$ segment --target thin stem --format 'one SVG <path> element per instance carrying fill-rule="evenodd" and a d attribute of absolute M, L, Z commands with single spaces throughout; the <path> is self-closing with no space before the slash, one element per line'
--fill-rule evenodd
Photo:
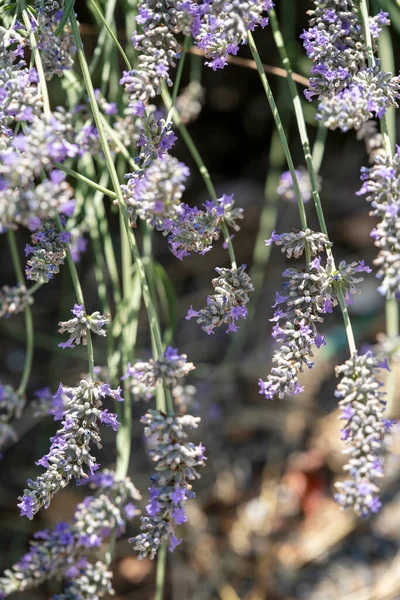
<path fill-rule="evenodd" d="M 312 150 L 312 162 L 315 174 L 317 175 L 319 173 L 322 163 L 325 151 L 328 129 L 323 124 L 319 123 L 318 125 L 316 138 L 315 138 Z"/>
<path fill-rule="evenodd" d="M 163 600 L 164 594 L 165 579 L 166 561 L 166 551 L 167 549 L 165 544 L 162 544 L 159 549 L 157 559 L 156 584 L 156 588 L 155 593 L 154 600 Z"/>
<path fill-rule="evenodd" d="M 252 35 L 249 31 L 248 36 L 249 46 L 257 66 L 260 78 L 266 94 L 277 129 L 280 137 L 288 166 L 292 179 L 293 184 L 297 201 L 300 219 L 302 229 L 307 230 L 307 220 L 304 205 L 291 154 L 281 119 L 266 75 L 256 46 Z M 311 257 L 308 245 L 306 245 L 306 261 L 308 266 Z"/>
<path fill-rule="evenodd" d="M 129 71 L 132 67 L 128 58 L 126 55 L 124 50 L 118 40 L 114 32 L 105 18 L 95 0 L 89 0 L 95 12 L 105 28 L 112 38 L 124 61 Z"/>
<path fill-rule="evenodd" d="M 31 307 L 27 304 L 24 310 L 26 335 L 26 347 L 24 367 L 19 386 L 17 390 L 17 395 L 22 396 L 25 392 L 29 379 L 32 367 L 34 347 L 34 331 L 32 313 Z M 8 229 L 7 234 L 12 260 L 17 281 L 21 286 L 25 284 L 24 276 L 16 242 L 14 231 L 12 229 Z"/>
<path fill-rule="evenodd" d="M 273 32 L 275 43 L 279 52 L 282 64 L 288 74 L 287 79 L 294 109 L 305 160 L 309 174 L 312 191 L 312 195 L 318 218 L 322 232 L 328 237 L 328 233 L 322 207 L 318 190 L 318 183 L 313 163 L 308 135 L 300 99 L 293 77 L 293 73 L 289 57 L 281 33 L 277 17 L 274 9 L 269 10 L 270 21 Z"/>
<path fill-rule="evenodd" d="M 360 9 L 360 13 L 362 24 L 363 32 L 367 48 L 368 62 L 368 67 L 373 68 L 375 64 L 372 42 L 371 29 L 370 31 L 368 9 L 367 0 L 359 0 Z"/>
<path fill-rule="evenodd" d="M 183 71 L 184 64 L 187 51 L 191 43 L 191 39 L 189 36 L 185 36 L 184 42 L 181 55 L 179 62 L 173 89 L 170 108 L 166 120 L 167 124 L 171 122 L 175 106 L 176 101 L 178 94 Z"/>
<path fill-rule="evenodd" d="M 357 353 L 357 349 L 356 345 L 353 331 L 348 311 L 342 290 L 338 287 L 336 291 L 338 299 L 342 313 L 347 338 L 350 352 L 351 356 L 355 355 Z"/>
<path fill-rule="evenodd" d="M 40 88 L 43 99 L 43 109 L 46 116 L 50 116 L 51 112 L 50 103 L 45 75 L 35 36 L 33 32 L 28 12 L 26 8 L 26 4 L 24 0 L 19 0 L 19 3 L 22 9 L 22 17 L 29 36 L 33 56 L 40 83 Z"/>
<path fill-rule="evenodd" d="M 195 144 L 186 127 L 181 120 L 178 112 L 173 108 L 173 120 L 177 126 L 183 139 L 197 166 L 206 186 L 211 199 L 215 203 L 217 203 L 218 198 L 208 170 Z M 230 237 L 228 229 L 225 222 L 222 223 L 222 231 L 227 245 L 231 263 L 233 269 L 237 269 L 237 265 L 233 246 Z M 167 108 L 171 107 L 172 99 L 167 87 L 163 82 L 162 84 L 162 97 L 164 104 Z"/>
<path fill-rule="evenodd" d="M 127 233 L 133 258 L 136 264 L 145 304 L 149 319 L 149 325 L 151 333 L 154 339 L 157 351 L 156 359 L 161 356 L 163 351 L 158 317 L 153 305 L 149 290 L 143 263 L 139 252 L 134 234 L 130 226 L 129 217 L 120 186 L 118 176 L 103 125 L 103 123 L 95 95 L 87 62 L 75 15 L 71 14 L 71 21 L 72 31 L 77 49 L 77 53 L 90 102 L 95 122 L 99 133 L 99 137 L 114 191 L 117 197 L 119 208 L 122 214 L 124 226 Z M 164 402 L 163 405 L 157 407 L 166 413 L 166 407 Z M 167 395 L 171 391 L 165 390 Z"/>
<path fill-rule="evenodd" d="M 42 281 L 38 281 L 30 287 L 27 291 L 28 295 L 33 295 L 38 289 L 44 285 L 44 282 Z"/>
<path fill-rule="evenodd" d="M 112 198 L 117 198 L 117 195 L 112 191 L 108 189 L 79 173 L 71 169 L 60 163 L 55 163 L 56 167 L 76 179 L 85 183 L 90 187 L 103 194 Z"/>
<path fill-rule="evenodd" d="M 78 303 L 84 307 L 85 313 L 86 311 L 85 304 L 82 290 L 76 266 L 72 258 L 69 244 L 65 244 L 66 256 L 68 265 L 76 296 Z M 90 330 L 88 328 L 86 337 L 89 368 L 89 378 L 92 383 L 94 380 L 94 359 L 93 348 Z M 64 231 L 59 215 L 55 220 L 60 231 Z"/>

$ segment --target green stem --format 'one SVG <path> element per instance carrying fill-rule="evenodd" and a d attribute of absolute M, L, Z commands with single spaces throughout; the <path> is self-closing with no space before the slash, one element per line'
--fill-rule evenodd
<path fill-rule="evenodd" d="M 45 115 L 48 116 L 51 114 L 51 110 L 45 75 L 39 51 L 37 45 L 35 36 L 31 24 L 28 12 L 26 8 L 26 4 L 24 0 L 18 0 L 22 10 L 22 17 L 29 36 L 33 56 L 40 83 L 40 89 L 43 99 L 43 107 Z"/>
<path fill-rule="evenodd" d="M 143 264 L 137 245 L 135 237 L 130 226 L 129 217 L 120 186 L 118 176 L 110 149 L 100 113 L 82 43 L 75 15 L 71 14 L 71 21 L 72 31 L 77 49 L 77 53 L 90 102 L 93 115 L 99 134 L 100 141 L 105 158 L 113 189 L 117 197 L 119 209 L 122 214 L 124 226 L 127 233 L 133 258 L 136 265 L 138 274 L 142 289 L 143 296 L 149 319 L 149 327 L 154 340 L 157 351 L 156 359 L 161 356 L 163 352 L 160 330 L 157 313 L 154 308 L 150 294 Z M 166 404 L 163 403 L 156 407 L 166 413 Z M 165 390 L 166 395 L 170 394 L 170 390 Z"/>
<path fill-rule="evenodd" d="M 319 173 L 322 163 L 325 151 L 328 129 L 323 124 L 319 123 L 317 130 L 317 134 L 313 145 L 312 154 L 312 162 L 315 174 L 317 175 Z"/>
<path fill-rule="evenodd" d="M 29 295 L 33 295 L 44 283 L 43 281 L 38 281 L 30 287 L 27 291 L 27 292 Z"/>
<path fill-rule="evenodd" d="M 172 94 L 171 103 L 167 117 L 166 122 L 168 125 L 172 120 L 176 101 L 182 76 L 185 59 L 187 51 L 191 43 L 191 39 L 189 36 L 185 36 L 184 42 L 181 55 L 179 62 L 175 80 Z"/>
<path fill-rule="evenodd" d="M 373 68 L 375 64 L 374 54 L 373 49 L 371 32 L 369 24 L 369 20 L 368 7 L 367 0 L 359 0 L 360 10 L 360 14 L 365 42 L 367 47 L 368 63 L 368 68 Z"/>
<path fill-rule="evenodd" d="M 296 85 L 293 79 L 293 73 L 291 65 L 280 30 L 275 10 L 269 10 L 270 21 L 273 32 L 275 43 L 279 52 L 282 64 L 288 75 L 287 79 L 297 122 L 306 165 L 309 173 L 313 199 L 322 232 L 328 237 L 328 234 L 322 207 L 318 190 L 318 183 L 311 153 L 309 140 L 301 102 Z"/>
<path fill-rule="evenodd" d="M 211 199 L 215 203 L 217 203 L 218 198 L 208 170 L 195 144 L 186 127 L 181 120 L 178 112 L 174 108 L 173 113 L 173 121 L 177 126 L 184 141 L 196 164 L 203 179 Z M 237 269 L 237 265 L 234 251 L 227 226 L 224 221 L 221 228 L 227 245 L 231 263 L 233 269 Z M 162 98 L 167 110 L 172 106 L 172 98 L 164 81 L 161 86 L 162 90 Z"/>
<path fill-rule="evenodd" d="M 108 189 L 79 173 L 71 169 L 60 163 L 55 163 L 56 167 L 72 177 L 87 184 L 90 187 L 103 194 L 112 198 L 116 198 L 118 196 L 114 192 Z"/>
<path fill-rule="evenodd" d="M 29 379 L 32 367 L 34 347 L 34 330 L 31 306 L 27 305 L 24 310 L 26 335 L 26 347 L 24 367 L 19 386 L 17 390 L 17 395 L 22 396 L 25 392 Z M 13 265 L 17 280 L 20 285 L 25 285 L 25 280 L 19 256 L 14 232 L 12 229 L 8 229 L 7 234 Z"/>
<path fill-rule="evenodd" d="M 251 32 L 248 32 L 248 37 L 249 47 L 256 63 L 257 69 L 269 103 L 271 110 L 282 144 L 289 170 L 291 175 L 297 201 L 302 230 L 307 230 L 307 219 L 299 185 L 294 165 L 289 147 L 278 109 L 264 69 L 256 46 Z M 309 265 L 311 256 L 309 247 L 306 244 L 306 264 Z"/>
<path fill-rule="evenodd" d="M 158 552 L 157 562 L 156 581 L 156 588 L 155 593 L 154 600 L 163 600 L 164 594 L 165 579 L 166 561 L 166 553 L 167 549 L 164 543 L 160 548 Z"/>
<path fill-rule="evenodd" d="M 82 290 L 76 266 L 72 258 L 69 244 L 65 244 L 66 255 L 67 261 L 77 300 L 79 305 L 83 305 L 85 312 L 86 312 L 85 304 Z M 92 383 L 94 380 L 94 359 L 93 348 L 90 330 L 88 328 L 86 337 L 89 368 L 89 378 Z M 60 231 L 64 231 L 59 215 L 55 220 Z"/>
<path fill-rule="evenodd" d="M 95 0 L 89 0 L 96 14 L 109 34 L 112 38 L 124 61 L 129 71 L 132 69 L 130 62 L 116 36 L 100 9 Z"/>

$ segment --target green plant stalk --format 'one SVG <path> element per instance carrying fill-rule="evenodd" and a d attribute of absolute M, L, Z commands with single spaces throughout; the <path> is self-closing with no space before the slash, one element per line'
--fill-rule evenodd
<path fill-rule="evenodd" d="M 371 33 L 369 25 L 369 17 L 367 0 L 359 0 L 360 15 L 365 42 L 367 47 L 368 65 L 369 68 L 373 68 L 375 64 Z"/>
<path fill-rule="evenodd" d="M 321 167 L 325 151 L 328 130 L 323 124 L 319 123 L 317 129 L 317 134 L 315 139 L 312 150 L 312 162 L 315 174 L 318 175 Z"/>
<path fill-rule="evenodd" d="M 158 556 L 156 576 L 156 588 L 155 593 L 154 600 L 163 600 L 164 595 L 166 563 L 167 549 L 165 544 L 161 545 L 158 551 Z"/>
<path fill-rule="evenodd" d="M 161 356 L 163 351 L 158 317 L 153 305 L 149 290 L 143 263 L 138 249 L 135 237 L 130 226 L 129 217 L 120 186 L 115 166 L 103 125 L 103 123 L 96 99 L 86 58 L 75 15 L 71 14 L 71 23 L 74 39 L 77 49 L 77 53 L 90 102 L 95 122 L 99 133 L 99 137 L 114 191 L 117 197 L 119 208 L 122 214 L 125 229 L 129 238 L 131 251 L 137 270 L 142 289 L 143 296 L 149 319 L 149 326 L 157 351 L 156 359 Z M 163 412 L 167 412 L 167 407 L 166 402 L 160 402 L 157 408 Z M 165 394 L 166 397 L 171 396 L 171 391 L 166 389 Z"/>
<path fill-rule="evenodd" d="M 38 289 L 44 285 L 44 282 L 42 281 L 38 281 L 30 287 L 27 291 L 28 295 L 33 295 Z"/>
<path fill-rule="evenodd" d="M 86 313 L 85 303 L 82 290 L 76 266 L 72 258 L 69 244 L 65 244 L 66 254 L 67 261 L 78 304 L 83 306 Z M 88 358 L 89 376 L 90 382 L 94 382 L 94 360 L 93 347 L 90 330 L 88 328 L 86 337 Z M 55 220 L 60 231 L 64 231 L 59 215 Z"/>
<path fill-rule="evenodd" d="M 113 30 L 104 16 L 101 10 L 97 4 L 95 0 L 90 0 L 90 3 L 94 11 L 113 40 L 125 63 L 129 71 L 132 69 L 130 62 L 116 36 Z"/>
<path fill-rule="evenodd" d="M 218 198 L 208 170 L 188 130 L 180 118 L 179 114 L 175 108 L 173 111 L 173 121 L 177 126 L 182 137 L 197 166 L 206 186 L 211 199 L 215 203 L 217 203 Z M 231 263 L 233 269 L 237 269 L 237 265 L 234 250 L 228 229 L 224 220 L 221 229 L 227 246 Z M 162 98 L 165 106 L 168 110 L 172 105 L 172 99 L 167 86 L 163 81 L 161 85 L 162 93 Z"/>
<path fill-rule="evenodd" d="M 40 89 L 43 99 L 43 109 L 46 116 L 50 116 L 51 112 L 49 97 L 43 66 L 34 33 L 31 24 L 28 12 L 26 6 L 25 0 L 18 0 L 18 4 L 21 6 L 22 12 L 22 18 L 27 29 L 31 45 L 33 58 L 34 58 L 36 69 L 37 70 L 40 84 Z"/>
<path fill-rule="evenodd" d="M 104 51 L 104 46 L 107 34 L 107 29 L 104 22 L 110 23 L 108 22 L 112 21 L 115 10 L 116 4 L 116 0 L 107 0 L 106 10 L 105 14 L 105 18 L 102 22 L 102 28 L 99 34 L 96 46 L 93 52 L 91 60 L 89 66 L 90 72 L 93 76 L 95 70 Z"/>
<path fill-rule="evenodd" d="M 112 191 L 95 182 L 87 177 L 83 175 L 60 163 L 55 163 L 56 167 L 72 177 L 86 184 L 90 187 L 97 191 L 114 199 L 118 196 Z"/>
<path fill-rule="evenodd" d="M 281 119 L 264 69 L 256 46 L 251 32 L 248 32 L 248 37 L 249 47 L 256 63 L 257 69 L 268 100 L 275 123 L 279 134 L 292 180 L 297 201 L 302 230 L 307 230 L 307 220 L 304 206 L 291 154 Z M 309 247 L 306 244 L 306 264 L 309 265 L 311 256 Z"/>
<path fill-rule="evenodd" d="M 169 109 L 166 121 L 168 125 L 172 120 L 173 114 L 175 107 L 176 101 L 178 94 L 183 71 L 184 64 L 187 51 L 191 43 L 191 39 L 189 36 L 185 36 L 181 54 L 178 65 L 176 76 L 174 83 L 172 96 L 171 100 L 171 104 Z"/>
<path fill-rule="evenodd" d="M 34 347 L 34 330 L 31 306 L 27 305 L 24 310 L 26 337 L 26 346 L 25 359 L 23 371 L 19 385 L 16 391 L 17 395 L 22 396 L 24 395 L 28 383 L 32 368 Z M 7 235 L 14 269 L 17 281 L 19 285 L 25 285 L 25 281 L 17 246 L 14 231 L 11 229 L 7 229 Z"/>

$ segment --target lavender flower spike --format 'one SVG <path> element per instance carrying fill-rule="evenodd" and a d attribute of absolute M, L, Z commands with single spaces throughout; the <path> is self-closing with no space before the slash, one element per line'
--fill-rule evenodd
<path fill-rule="evenodd" d="M 139 552 L 139 559 L 147 557 L 154 559 L 161 544 L 168 542 L 170 551 L 174 550 L 181 540 L 177 539 L 174 532 L 173 523 L 182 524 L 187 520 L 184 508 L 186 500 L 195 496 L 190 481 L 200 478 L 197 468 L 205 466 L 204 447 L 201 443 L 197 446 L 191 442 L 184 441 L 187 437 L 186 428 L 193 429 L 197 428 L 200 419 L 189 415 L 179 416 L 166 416 L 158 411 L 150 410 L 141 420 L 145 425 L 145 436 L 156 434 L 158 444 L 148 453 L 156 466 L 156 472 L 151 478 L 153 487 L 149 488 L 150 499 L 146 509 L 147 515 L 141 518 L 143 532 L 130 540 L 133 544 L 133 548 Z"/>
<path fill-rule="evenodd" d="M 41 458 L 37 463 L 46 469 L 45 473 L 41 475 L 34 481 L 28 479 L 28 485 L 18 505 L 21 510 L 21 516 L 27 516 L 30 520 L 43 506 L 47 509 L 54 494 L 68 485 L 69 481 L 74 478 L 79 481 L 88 477 L 87 469 L 92 475 L 99 466 L 91 453 L 91 443 L 101 449 L 101 443 L 98 425 L 98 420 L 117 429 L 119 424 L 116 416 L 102 409 L 103 398 L 109 396 L 116 400 L 121 400 L 118 389 L 113 391 L 108 384 L 97 382 L 92 383 L 82 380 L 77 388 L 62 387 L 61 383 L 57 394 L 65 394 L 69 398 L 62 423 L 62 428 L 58 430 L 51 440 L 51 445 L 49 453 Z"/>
<path fill-rule="evenodd" d="M 342 431 L 342 438 L 348 448 L 345 453 L 350 455 L 350 459 L 344 468 L 350 477 L 346 481 L 335 484 L 338 490 L 335 499 L 340 505 L 342 509 L 351 508 L 359 515 L 365 518 L 378 511 L 381 506 L 378 495 L 379 491 L 377 481 L 383 474 L 383 469 L 380 457 L 384 448 L 384 440 L 386 432 L 390 429 L 392 423 L 384 419 L 385 395 L 382 389 L 382 384 L 377 377 L 379 370 L 379 361 L 369 352 L 363 355 L 355 354 L 342 365 L 336 368 L 336 374 L 341 377 L 335 395 L 340 399 L 339 406 L 342 412 L 340 419 L 345 421 Z"/>

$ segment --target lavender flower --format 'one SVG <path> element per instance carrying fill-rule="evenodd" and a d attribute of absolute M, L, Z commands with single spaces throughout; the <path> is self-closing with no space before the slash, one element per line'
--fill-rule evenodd
<path fill-rule="evenodd" d="M 304 391 L 299 382 L 299 376 L 305 365 L 310 369 L 314 366 L 313 358 L 314 346 L 318 349 L 326 343 L 324 337 L 318 333 L 317 326 L 323 322 L 322 314 L 331 312 L 338 303 L 337 295 L 339 290 L 343 294 L 347 304 L 352 303 L 352 296 L 358 292 L 356 285 L 363 279 L 355 274 L 364 271 L 368 272 L 372 270 L 361 261 L 348 264 L 342 260 L 337 268 L 329 257 L 324 268 L 321 263 L 321 258 L 317 256 L 310 264 L 307 272 L 292 268 L 286 269 L 282 275 L 289 280 L 283 286 L 288 292 L 288 296 L 277 293 L 274 307 L 278 307 L 271 321 L 275 322 L 272 335 L 279 344 L 279 348 L 274 352 L 272 361 L 276 363 L 265 381 L 259 380 L 260 394 L 273 401 L 275 395 L 282 399 L 285 395 L 293 395 Z M 284 311 L 278 306 L 286 303 Z"/>
<path fill-rule="evenodd" d="M 69 332 L 70 336 L 67 342 L 60 343 L 59 346 L 63 348 L 72 348 L 80 344 L 87 345 L 87 332 L 89 330 L 96 334 L 105 337 L 107 332 L 102 328 L 106 325 L 110 323 L 109 315 L 101 315 L 99 311 L 96 311 L 90 315 L 86 313 L 83 305 L 75 304 L 71 312 L 76 316 L 68 321 L 59 323 L 59 333 Z"/>
<path fill-rule="evenodd" d="M 9 442 L 17 440 L 17 435 L 12 425 L 13 421 L 21 417 L 22 412 L 25 405 L 25 401 L 11 386 L 0 384 L 0 450 L 2 450 Z"/>
<path fill-rule="evenodd" d="M 249 294 L 254 289 L 249 277 L 245 271 L 247 265 L 243 265 L 237 269 L 215 268 L 219 276 L 212 280 L 212 284 L 215 289 L 215 293 L 211 296 L 207 296 L 207 306 L 199 311 L 194 311 L 191 306 L 186 317 L 187 320 L 195 317 L 198 323 L 201 324 L 203 330 L 208 334 L 214 333 L 214 329 L 224 324 L 228 326 L 227 332 L 235 332 L 238 328 L 235 322 L 240 318 L 245 318 L 247 314 L 246 304 L 249 302 Z"/>
<path fill-rule="evenodd" d="M 291 202 L 296 202 L 297 200 L 290 171 L 286 171 L 282 173 L 277 190 L 277 194 L 284 200 Z M 312 197 L 312 190 L 308 171 L 303 167 L 299 167 L 295 169 L 296 176 L 299 184 L 302 199 L 304 203 L 309 202 Z M 317 177 L 318 181 L 318 189 L 320 189 L 320 177 Z"/>
<path fill-rule="evenodd" d="M 173 147 L 177 139 L 171 128 L 171 124 L 166 122 L 164 119 L 156 120 L 154 112 L 144 111 L 141 121 L 142 130 L 138 139 L 137 144 L 140 149 L 138 160 L 142 169 L 150 166 L 155 159 L 160 158 Z"/>
<path fill-rule="evenodd" d="M 61 20 L 64 10 L 64 1 L 60 0 L 44 3 L 40 0 L 35 0 L 34 5 L 37 12 L 37 27 L 35 33 L 37 40 L 37 44 L 40 52 L 46 79 L 50 79 L 55 75 L 62 76 L 64 71 L 72 68 L 76 51 L 73 36 L 70 30 L 66 26 L 58 36 L 54 34 Z"/>
<path fill-rule="evenodd" d="M 253 0 L 245 1 L 216 0 L 213 2 L 205 3 L 203 7 L 205 13 L 202 17 L 199 31 L 195 38 L 197 44 L 211 60 L 205 64 L 211 67 L 214 71 L 223 68 L 227 63 L 227 56 L 231 54 L 236 55 L 239 49 L 239 45 L 247 42 L 249 31 L 253 31 L 259 24 L 263 29 L 268 23 L 268 18 L 263 16 L 264 12 L 271 9 L 274 5 L 272 0 L 257 1 Z"/>
<path fill-rule="evenodd" d="M 224 195 L 217 202 L 217 206 L 213 202 L 207 201 L 204 206 L 205 211 L 182 203 L 177 211 L 177 217 L 171 224 L 170 228 L 166 229 L 171 250 L 175 256 L 181 260 L 192 252 L 203 254 L 211 249 L 213 241 L 218 240 L 221 230 L 223 220 L 236 231 L 240 230 L 235 220 L 243 218 L 243 210 L 239 208 L 234 208 L 234 204 L 233 195 L 230 196 Z"/>
<path fill-rule="evenodd" d="M 0 34 L 0 133 L 10 136 L 12 135 L 12 125 L 17 122 L 31 122 L 35 116 L 40 116 L 42 109 L 42 98 L 38 88 L 38 76 L 35 68 L 28 69 L 25 62 L 21 57 L 20 50 L 25 43 L 25 39 L 13 30 L 7 30 L 1 27 Z"/>
<path fill-rule="evenodd" d="M 158 384 L 163 384 L 171 387 L 177 385 L 180 380 L 187 376 L 187 374 L 195 368 L 193 363 L 187 362 L 187 356 L 183 354 L 179 355 L 177 350 L 168 346 L 163 355 L 157 360 L 151 359 L 147 362 L 138 361 L 132 366 L 128 363 L 127 373 L 121 379 L 133 378 L 133 386 L 136 391 L 137 396 L 148 398 L 152 397 Z"/>
<path fill-rule="evenodd" d="M 87 497 L 78 505 L 71 523 L 59 523 L 54 530 L 46 530 L 37 532 L 28 552 L 0 579 L 0 593 L 5 597 L 17 591 L 21 592 L 37 587 L 47 580 L 56 579 L 66 579 L 65 591 L 60 597 L 70 598 L 72 593 L 78 594 L 71 597 L 92 599 L 104 595 L 96 596 L 104 587 L 104 581 L 107 581 L 107 590 L 111 594 L 110 573 L 104 580 L 105 566 L 102 562 L 91 563 L 88 559 L 113 532 L 119 538 L 125 531 L 126 521 L 131 520 L 137 513 L 134 503 L 142 498 L 128 476 L 120 480 L 112 471 L 104 470 L 91 479 L 90 486 L 95 490 L 93 495 Z"/>
<path fill-rule="evenodd" d="M 87 478 L 86 467 L 92 475 L 99 466 L 91 454 L 91 444 L 101 447 L 98 425 L 99 420 L 107 425 L 111 425 L 115 430 L 118 426 L 117 416 L 109 413 L 107 409 L 102 410 L 102 402 L 105 397 L 110 396 L 114 399 L 121 401 L 120 388 L 112 390 L 108 384 L 97 382 L 92 383 L 82 380 L 77 388 L 64 387 L 60 384 L 57 394 L 65 394 L 69 398 L 62 423 L 62 428 L 58 430 L 51 440 L 50 452 L 37 462 L 47 470 L 34 481 L 28 479 L 28 485 L 18 505 L 21 510 L 21 516 L 26 516 L 30 519 L 43 507 L 48 508 L 53 495 L 66 486 L 73 477 L 78 480 Z"/>
<path fill-rule="evenodd" d="M 157 411 L 150 410 L 141 420 L 145 425 L 145 435 L 150 438 L 154 433 L 157 437 L 157 442 L 154 448 L 149 451 L 149 455 L 156 466 L 156 472 L 151 478 L 153 487 L 149 488 L 150 499 L 146 509 L 147 515 L 141 518 L 143 532 L 130 540 L 133 544 L 133 548 L 139 552 L 139 559 L 147 557 L 153 560 L 161 544 L 169 542 L 169 548 L 172 552 L 181 541 L 177 539 L 174 532 L 173 523 L 182 524 L 187 520 L 184 508 L 186 500 L 195 496 L 189 481 L 200 478 L 197 468 L 204 466 L 204 447 L 201 443 L 197 446 L 191 442 L 184 441 L 187 437 L 186 428 L 196 429 L 200 420 L 189 415 L 179 416 L 167 416 Z"/>
<path fill-rule="evenodd" d="M 335 498 L 342 508 L 353 508 L 357 514 L 363 517 L 367 517 L 378 511 L 381 505 L 378 496 L 379 488 L 376 482 L 383 474 L 383 467 L 379 457 L 383 450 L 385 434 L 392 424 L 384 419 L 385 395 L 381 390 L 382 384 L 377 378 L 379 371 L 379 364 L 370 351 L 363 355 L 354 355 L 342 365 L 336 368 L 336 375 L 342 377 L 335 394 L 340 399 L 339 403 L 342 413 L 340 417 L 345 423 L 342 429 L 342 438 L 348 447 L 345 453 L 352 456 L 344 468 L 349 476 L 348 480 L 335 484 L 338 490 Z"/>
<path fill-rule="evenodd" d="M 196 120 L 201 111 L 204 100 L 205 93 L 204 89 L 198 81 L 191 81 L 181 92 L 176 101 L 175 107 L 179 114 L 181 120 L 185 125 Z"/>
<path fill-rule="evenodd" d="M 146 170 L 127 175 L 130 177 L 127 185 L 121 186 L 132 223 L 136 223 L 137 217 L 141 218 L 161 230 L 170 227 L 172 221 L 178 216 L 182 195 L 185 188 L 184 184 L 189 174 L 189 169 L 175 158 L 166 154 L 159 158 L 155 159 Z"/>
<path fill-rule="evenodd" d="M 310 29 L 301 36 L 308 56 L 314 61 L 309 89 L 304 93 L 309 101 L 315 95 L 319 97 L 320 103 L 318 107 L 317 118 L 331 129 L 340 128 L 345 131 L 351 128 L 358 129 L 363 122 L 374 116 L 381 118 L 389 106 L 397 106 L 395 99 L 399 97 L 400 81 L 398 77 L 392 77 L 392 73 L 379 72 L 379 62 L 376 61 L 374 68 L 367 68 L 368 54 L 357 3 L 352 0 L 314 0 L 315 9 L 311 12 Z M 388 14 L 382 11 L 377 16 L 370 18 L 369 22 L 374 52 L 377 47 L 377 41 L 383 26 L 389 24 Z"/>
<path fill-rule="evenodd" d="M 27 244 L 25 248 L 25 255 L 30 257 L 25 270 L 27 279 L 47 282 L 55 276 L 59 271 L 59 267 L 64 263 L 64 259 L 66 255 L 66 246 L 70 239 L 70 234 L 66 232 L 59 232 L 53 221 L 46 221 L 32 234 L 31 239 L 33 245 Z"/>
<path fill-rule="evenodd" d="M 394 297 L 400 297 L 400 280 L 399 276 L 400 270 L 400 221 L 399 214 L 400 204 L 398 191 L 400 184 L 400 148 L 398 147 L 392 159 L 384 154 L 374 154 L 374 166 L 370 168 L 362 168 L 361 177 L 363 184 L 357 195 L 366 195 L 366 200 L 371 203 L 372 210 L 370 214 L 381 219 L 371 233 L 375 244 L 379 249 L 379 253 L 373 264 L 378 267 L 377 276 L 382 282 L 377 291 L 389 298 Z"/>
<path fill-rule="evenodd" d="M 137 68 L 124 74 L 120 82 L 125 86 L 125 90 L 130 96 L 130 107 L 135 111 L 152 98 L 161 93 L 161 82 L 165 81 L 168 85 L 173 85 L 169 76 L 169 68 L 175 66 L 175 61 L 179 57 L 180 47 L 174 36 L 182 32 L 186 35 L 195 34 L 197 30 L 198 17 L 197 13 L 198 5 L 182 2 L 159 4 L 153 0 L 141 0 L 138 4 L 138 15 L 135 20 L 141 27 L 143 33 L 139 34 L 135 32 L 132 40 L 134 46 L 138 53 Z"/>
<path fill-rule="evenodd" d="M 23 285 L 19 285 L 11 287 L 4 284 L 0 290 L 0 318 L 8 318 L 13 315 L 23 312 L 26 307 L 32 305 L 34 301 L 33 297 L 28 292 L 27 288 Z"/>
<path fill-rule="evenodd" d="M 312 256 L 315 256 L 333 245 L 328 239 L 324 233 L 316 233 L 309 229 L 304 230 L 306 231 L 295 231 L 278 235 L 273 231 L 270 239 L 266 241 L 266 245 L 269 246 L 274 243 L 278 246 L 282 246 L 281 251 L 286 254 L 286 258 L 299 258 L 303 253 L 306 246 L 308 246 Z"/>

